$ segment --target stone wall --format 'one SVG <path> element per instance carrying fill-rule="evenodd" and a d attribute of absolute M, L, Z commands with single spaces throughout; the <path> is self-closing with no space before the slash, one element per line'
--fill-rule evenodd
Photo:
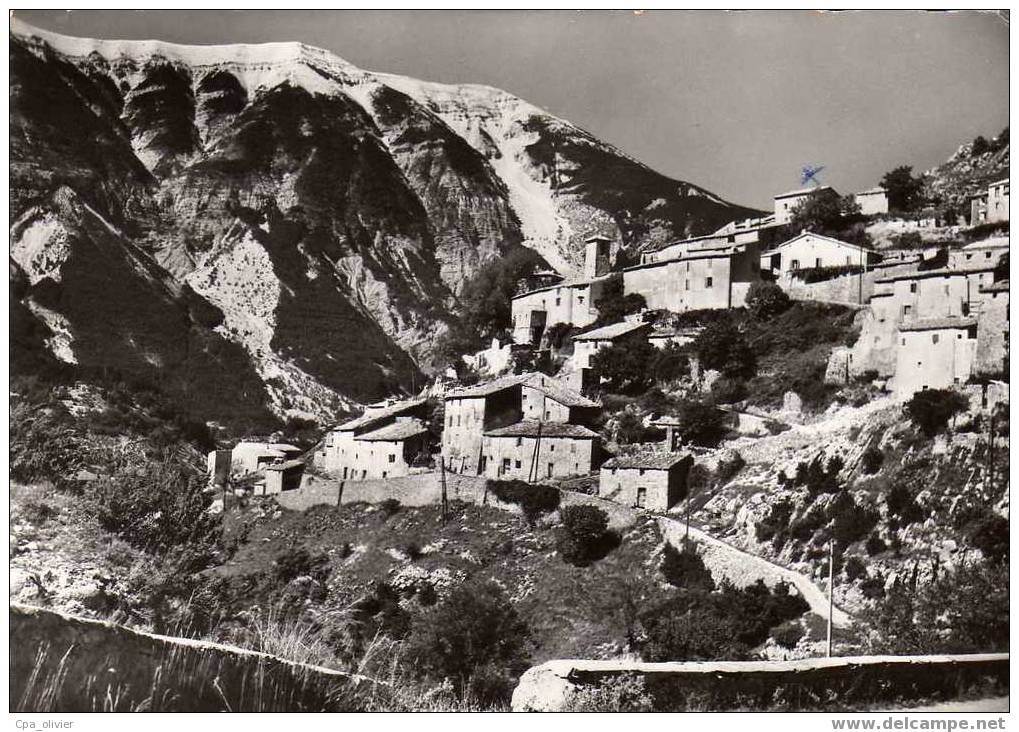
<path fill-rule="evenodd" d="M 334 670 L 292 662 L 275 656 L 221 644 L 144 633 L 110 622 L 81 618 L 40 608 L 10 605 L 10 682 L 11 710 L 29 712 L 154 711 L 210 712 L 227 711 L 254 712 L 281 711 L 359 711 L 365 706 L 357 690 L 367 691 L 378 682 Z"/>
<path fill-rule="evenodd" d="M 278 503 L 285 508 L 293 510 L 304 510 L 315 505 L 337 505 L 338 501 L 344 504 L 357 502 L 376 503 L 392 498 L 407 506 L 429 505 L 440 502 L 442 493 L 440 472 L 435 471 L 382 480 L 339 481 L 308 476 L 299 490 L 283 492 L 275 497 Z M 446 472 L 447 499 L 478 503 L 485 500 L 485 477 L 461 475 Z"/>
<path fill-rule="evenodd" d="M 513 711 L 559 711 L 565 709 L 572 694 L 586 687 L 595 687 L 614 678 L 638 676 L 643 680 L 656 711 L 712 711 L 735 709 L 834 710 L 868 705 L 924 700 L 953 700 L 972 688 L 996 694 L 1008 693 L 1008 654 L 983 654 L 975 655 L 898 657 L 891 656 L 824 658 L 777 662 L 696 662 L 646 663 L 627 661 L 556 660 L 531 668 L 523 675 L 511 699 Z"/>

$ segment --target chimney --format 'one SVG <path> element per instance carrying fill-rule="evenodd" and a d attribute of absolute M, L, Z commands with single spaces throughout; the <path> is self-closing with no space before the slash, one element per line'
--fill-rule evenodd
<path fill-rule="evenodd" d="M 584 277 L 589 279 L 601 276 L 609 272 L 610 266 L 610 249 L 611 239 L 601 235 L 595 235 L 586 239 Z"/>

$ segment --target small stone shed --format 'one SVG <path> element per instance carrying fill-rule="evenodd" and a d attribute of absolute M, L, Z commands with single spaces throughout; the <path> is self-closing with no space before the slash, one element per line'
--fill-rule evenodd
<path fill-rule="evenodd" d="M 686 496 L 688 475 L 694 461 L 690 454 L 656 452 L 634 455 L 613 457 L 601 465 L 598 495 L 625 505 L 660 511 L 666 511 Z"/>

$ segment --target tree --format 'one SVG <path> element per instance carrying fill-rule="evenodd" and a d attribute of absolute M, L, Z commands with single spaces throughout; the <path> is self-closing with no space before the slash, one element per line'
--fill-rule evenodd
<path fill-rule="evenodd" d="M 932 437 L 944 430 L 950 420 L 957 414 L 966 410 L 968 406 L 966 399 L 960 394 L 952 390 L 942 389 L 927 389 L 916 393 L 905 405 L 905 409 L 909 417 L 927 437 Z"/>
<path fill-rule="evenodd" d="M 448 679 L 468 689 L 475 678 L 484 677 L 486 689 L 478 689 L 475 683 L 472 690 L 488 698 L 482 702 L 505 701 L 512 690 L 513 678 L 524 669 L 526 662 L 524 651 L 529 631 L 503 590 L 492 582 L 470 581 L 455 587 L 446 598 L 417 618 L 413 625 L 407 644 L 408 655 L 417 671 L 424 677 L 434 680 Z"/>
<path fill-rule="evenodd" d="M 690 377 L 690 361 L 689 356 L 685 348 L 674 342 L 669 342 L 663 348 L 659 349 L 652 362 L 651 371 L 654 382 L 661 384 L 666 384 Z"/>
<path fill-rule="evenodd" d="M 659 355 L 658 349 L 645 340 L 637 339 L 629 339 L 597 351 L 591 359 L 592 372 L 596 379 L 605 381 L 604 388 L 609 391 L 619 393 L 644 391 L 651 382 L 654 364 Z"/>
<path fill-rule="evenodd" d="M 923 177 L 913 177 L 911 166 L 900 166 L 885 174 L 881 181 L 881 186 L 886 189 L 890 210 L 909 211 L 916 207 L 920 202 L 920 197 L 923 186 Z"/>
<path fill-rule="evenodd" d="M 706 447 L 716 447 L 729 431 L 725 413 L 710 405 L 695 401 L 690 401 L 681 406 L 678 420 L 679 424 L 677 427 L 682 443 Z"/>
<path fill-rule="evenodd" d="M 976 156 L 981 155 L 991 150 L 991 145 L 982 135 L 976 137 L 973 141 L 971 147 L 971 155 Z"/>
<path fill-rule="evenodd" d="M 623 281 L 621 276 L 615 275 L 607 280 L 603 285 L 601 295 L 595 304 L 599 314 L 594 325 L 605 325 L 622 321 L 626 316 L 641 312 L 647 307 L 645 299 L 642 295 L 635 293 L 624 294 Z"/>
<path fill-rule="evenodd" d="M 693 342 L 693 349 L 698 357 L 703 368 L 717 370 L 729 378 L 751 378 L 756 370 L 756 358 L 745 338 L 738 328 L 727 320 L 718 320 L 706 326 Z"/>
<path fill-rule="evenodd" d="M 769 319 L 786 311 L 792 304 L 791 300 L 785 291 L 780 286 L 773 282 L 760 281 L 752 284 L 746 298 L 746 309 L 757 319 Z"/>
<path fill-rule="evenodd" d="M 483 345 L 485 341 L 509 328 L 511 324 L 511 300 L 520 281 L 539 267 L 544 261 L 534 250 L 518 246 L 483 265 L 465 285 L 459 301 L 465 335 L 452 340 L 455 343 L 466 339 L 478 346 Z"/>
<path fill-rule="evenodd" d="M 803 230 L 832 235 L 838 234 L 860 216 L 860 208 L 852 196 L 840 197 L 835 191 L 825 188 L 805 198 L 793 209 L 789 225 L 792 230 L 798 232 Z"/>
<path fill-rule="evenodd" d="M 661 571 L 667 582 L 675 587 L 711 591 L 715 589 L 715 584 L 711 573 L 695 550 L 690 544 L 686 544 L 681 551 L 677 549 L 671 544 L 667 542 L 664 549 Z"/>
<path fill-rule="evenodd" d="M 546 329 L 544 336 L 549 346 L 554 349 L 559 350 L 568 344 L 572 336 L 577 331 L 576 327 L 571 324 L 562 322 L 558 322 Z"/>
<path fill-rule="evenodd" d="M 585 566 L 607 554 L 619 540 L 614 533 L 608 531 L 608 516 L 605 511 L 595 506 L 584 504 L 576 504 L 563 507 L 560 511 L 562 526 L 557 529 L 556 541 L 557 549 L 565 561 L 576 566 Z"/>

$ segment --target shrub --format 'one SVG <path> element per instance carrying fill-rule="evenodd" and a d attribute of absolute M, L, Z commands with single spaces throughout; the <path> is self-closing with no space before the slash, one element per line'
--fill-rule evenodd
<path fill-rule="evenodd" d="M 648 692 L 644 677 L 634 674 L 625 674 L 610 677 L 596 684 L 583 686 L 569 697 L 563 711 L 574 712 L 649 712 L 654 710 L 653 700 Z"/>
<path fill-rule="evenodd" d="M 715 589 L 715 585 L 712 575 L 692 545 L 686 542 L 682 550 L 676 549 L 672 544 L 667 542 L 664 548 L 661 571 L 667 582 L 676 587 L 711 591 Z"/>
<path fill-rule="evenodd" d="M 940 389 L 928 389 L 916 393 L 905 405 L 905 409 L 909 417 L 925 436 L 929 438 L 934 436 L 945 429 L 951 419 L 957 414 L 966 410 L 968 406 L 967 402 L 961 394 L 952 390 Z"/>
<path fill-rule="evenodd" d="M 794 621 L 787 621 L 775 627 L 771 632 L 772 639 L 779 645 L 787 649 L 794 649 L 805 635 L 805 631 L 800 622 Z"/>
<path fill-rule="evenodd" d="M 757 319 L 769 319 L 787 310 L 792 304 L 788 294 L 774 282 L 753 282 L 748 292 L 746 299 L 747 310 Z"/>
<path fill-rule="evenodd" d="M 675 343 L 670 342 L 660 349 L 653 360 L 651 369 L 653 380 L 659 384 L 667 384 L 690 377 L 690 363 L 689 356 L 685 348 Z"/>
<path fill-rule="evenodd" d="M 979 549 L 990 562 L 998 563 L 1009 556 L 1009 521 L 989 509 L 985 509 L 979 517 L 966 526 L 965 533 L 970 543 Z"/>
<path fill-rule="evenodd" d="M 328 573 L 328 557 L 323 554 L 312 555 L 305 547 L 291 547 L 278 556 L 274 562 L 274 576 L 280 582 L 286 584 L 301 576 L 310 576 L 316 579 L 324 580 Z"/>
<path fill-rule="evenodd" d="M 378 503 L 379 509 L 386 518 L 388 518 L 394 515 L 400 510 L 401 506 L 400 501 L 394 498 L 388 498 Z"/>
<path fill-rule="evenodd" d="M 556 543 L 557 549 L 565 561 L 576 566 L 587 566 L 592 562 L 605 556 L 618 542 L 618 536 L 608 530 L 608 516 L 605 511 L 595 506 L 581 504 L 563 507 L 560 511 L 562 526 L 557 529 Z"/>
<path fill-rule="evenodd" d="M 419 674 L 434 681 L 448 679 L 463 688 L 498 699 L 480 699 L 484 704 L 507 700 L 512 688 L 513 678 L 523 671 L 526 665 L 525 649 L 529 631 L 503 590 L 493 583 L 472 581 L 456 586 L 448 596 L 415 620 L 407 642 L 407 654 Z M 484 683 L 470 683 L 476 677 Z"/>
<path fill-rule="evenodd" d="M 625 393 L 638 393 L 646 389 L 651 384 L 654 362 L 660 355 L 659 350 L 646 340 L 630 339 L 625 342 L 616 343 L 595 353 L 591 359 L 592 372 L 599 383 L 604 381 L 603 388 L 611 391 Z"/>
<path fill-rule="evenodd" d="M 717 404 L 731 404 L 745 399 L 747 395 L 747 386 L 745 381 L 722 376 L 715 381 L 711 387 L 711 397 L 713 402 Z"/>
<path fill-rule="evenodd" d="M 867 576 L 867 572 L 866 565 L 859 557 L 853 556 L 847 559 L 844 566 L 844 571 L 846 576 L 849 581 L 854 581 Z"/>
<path fill-rule="evenodd" d="M 706 447 L 716 447 L 729 432 L 728 419 L 726 414 L 713 406 L 701 402 L 691 401 L 683 404 L 679 410 L 677 431 L 683 443 Z"/>
<path fill-rule="evenodd" d="M 885 594 L 885 583 L 883 577 L 879 576 L 867 577 L 859 584 L 861 592 L 866 599 L 874 601 L 883 598 Z"/>
<path fill-rule="evenodd" d="M 875 510 L 859 505 L 849 492 L 841 492 L 829 506 L 827 513 L 828 520 L 831 524 L 832 537 L 838 547 L 844 548 L 863 538 L 872 530 L 879 520 L 879 514 Z"/>
<path fill-rule="evenodd" d="M 923 520 L 924 514 L 911 491 L 904 485 L 898 483 L 891 488 L 885 499 L 889 515 L 897 517 L 903 526 Z"/>
<path fill-rule="evenodd" d="M 697 355 L 703 368 L 719 370 L 725 376 L 744 379 L 752 377 L 756 370 L 756 358 L 742 333 L 733 323 L 727 320 L 718 320 L 707 325 L 696 338 L 693 344 L 693 350 Z"/>
<path fill-rule="evenodd" d="M 874 556 L 882 553 L 887 550 L 887 544 L 875 533 L 869 536 L 865 544 L 865 550 L 869 556 Z"/>
<path fill-rule="evenodd" d="M 793 509 L 792 504 L 788 501 L 780 501 L 772 506 L 765 518 L 758 522 L 755 528 L 755 533 L 757 540 L 762 542 L 775 539 L 788 528 Z"/>
<path fill-rule="evenodd" d="M 553 486 L 542 484 L 531 484 L 518 480 L 508 481 L 488 481 L 487 485 L 488 489 L 495 497 L 504 502 L 519 505 L 528 523 L 532 525 L 544 514 L 554 512 L 560 506 L 560 491 Z"/>
<path fill-rule="evenodd" d="M 865 474 L 871 475 L 877 473 L 880 469 L 884 460 L 884 455 L 882 451 L 875 447 L 868 447 L 864 452 L 861 458 L 861 466 Z"/>

